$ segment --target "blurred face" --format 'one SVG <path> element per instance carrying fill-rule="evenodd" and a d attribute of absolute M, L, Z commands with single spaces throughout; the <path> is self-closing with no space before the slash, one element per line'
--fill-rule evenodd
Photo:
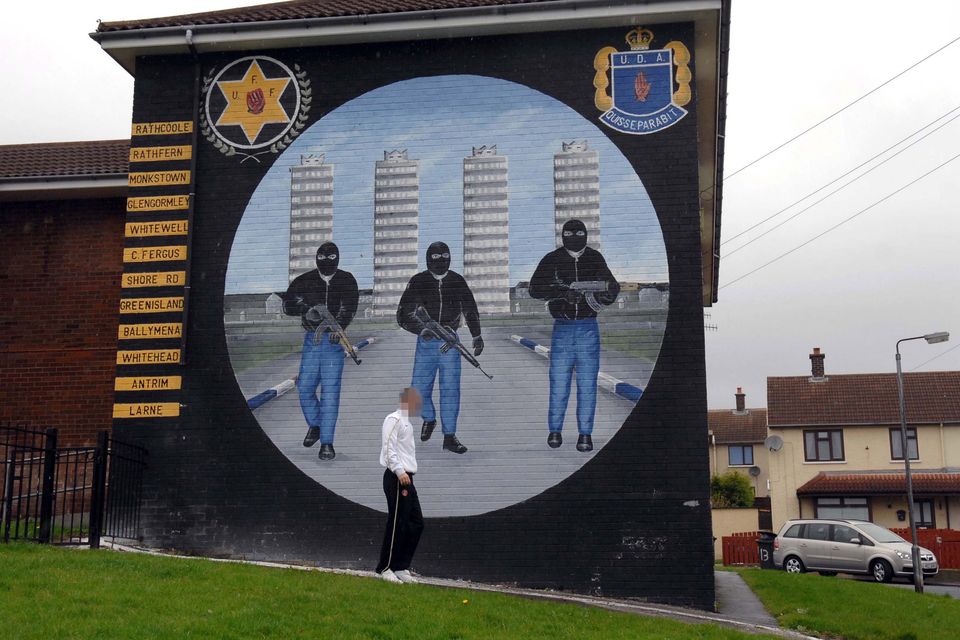
<path fill-rule="evenodd" d="M 409 415 L 418 416 L 420 413 L 422 406 L 422 400 L 420 395 L 415 389 L 408 389 L 404 396 L 401 398 L 401 408 L 405 410 Z"/>

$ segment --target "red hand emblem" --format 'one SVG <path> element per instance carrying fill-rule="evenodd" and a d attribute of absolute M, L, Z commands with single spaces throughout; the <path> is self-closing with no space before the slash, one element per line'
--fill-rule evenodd
<path fill-rule="evenodd" d="M 636 77 L 634 85 L 636 99 L 641 102 L 645 102 L 652 86 L 647 80 L 644 73 L 640 72 Z"/>
<path fill-rule="evenodd" d="M 247 108 L 248 112 L 255 115 L 261 114 L 265 107 L 265 99 L 263 91 L 260 87 L 254 90 L 247 92 L 246 98 Z"/>

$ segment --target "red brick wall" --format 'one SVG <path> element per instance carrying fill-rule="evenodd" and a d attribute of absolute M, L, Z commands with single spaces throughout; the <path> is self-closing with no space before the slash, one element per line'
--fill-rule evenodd
<path fill-rule="evenodd" d="M 35 428 L 57 427 L 62 445 L 93 443 L 96 431 L 111 428 L 123 238 L 124 204 L 123 198 L 0 204 L 0 351 L 0 422 L 24 423 Z"/>

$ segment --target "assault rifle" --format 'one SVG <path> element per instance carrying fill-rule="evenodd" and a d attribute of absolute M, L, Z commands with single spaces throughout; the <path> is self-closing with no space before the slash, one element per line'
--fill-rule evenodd
<path fill-rule="evenodd" d="M 312 326 L 317 326 L 314 330 L 314 344 L 319 344 L 323 332 L 328 330 L 333 335 L 337 336 L 344 348 L 356 364 L 360 366 L 361 362 L 358 356 L 356 350 L 350 341 L 346 333 L 334 316 L 324 304 L 318 304 L 314 306 L 305 314 L 304 319 Z"/>
<path fill-rule="evenodd" d="M 476 358 L 460 341 L 456 332 L 444 327 L 430 317 L 426 310 L 421 306 L 418 305 L 413 315 L 423 326 L 425 331 L 434 336 L 435 338 L 443 341 L 444 345 L 440 347 L 440 352 L 445 353 L 455 347 L 462 357 L 469 363 L 476 368 L 492 381 L 493 377 L 485 372 Z"/>
<path fill-rule="evenodd" d="M 558 280 L 554 284 L 563 291 L 575 291 L 581 293 L 589 307 L 594 311 L 599 313 L 602 309 L 604 305 L 596 300 L 595 293 L 605 293 L 609 291 L 609 283 L 606 281 L 578 281 L 570 283 L 565 283 Z"/>

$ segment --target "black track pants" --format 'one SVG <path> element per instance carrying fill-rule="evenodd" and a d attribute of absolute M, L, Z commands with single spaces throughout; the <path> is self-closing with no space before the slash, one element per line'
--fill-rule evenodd
<path fill-rule="evenodd" d="M 388 506 L 388 517 L 379 562 L 375 572 L 380 573 L 388 568 L 394 571 L 405 570 L 409 568 L 420 539 L 424 526 L 422 513 L 417 492 L 413 482 L 409 486 L 402 487 L 396 475 L 388 469 L 384 471 L 383 486 Z M 414 474 L 408 474 L 412 480 Z"/>

